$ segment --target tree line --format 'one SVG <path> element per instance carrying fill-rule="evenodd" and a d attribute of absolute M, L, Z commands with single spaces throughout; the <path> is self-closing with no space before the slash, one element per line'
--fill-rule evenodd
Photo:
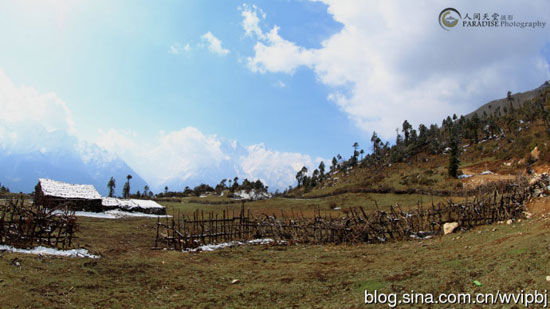
<path fill-rule="evenodd" d="M 383 168 L 399 162 L 410 162 L 417 159 L 419 153 L 425 153 L 431 155 L 446 153 L 449 157 L 448 166 L 448 176 L 455 178 L 459 177 L 460 156 L 462 149 L 461 144 L 476 145 L 483 141 L 501 137 L 508 137 L 509 141 L 513 142 L 519 139 L 522 129 L 526 124 L 539 120 L 545 124 L 547 133 L 550 134 L 550 113 L 545 107 L 550 101 L 550 91 L 544 91 L 530 101 L 523 105 L 516 101 L 508 90 L 504 105 L 494 107 L 488 104 L 487 109 L 480 113 L 474 113 L 468 117 L 455 115 L 444 118 L 441 125 L 433 124 L 427 126 L 421 123 L 416 130 L 406 119 L 400 128 L 396 129 L 395 141 L 393 145 L 388 142 L 383 142 L 376 132 L 372 133 L 371 142 L 372 152 L 367 155 L 357 142 L 352 145 L 353 149 L 352 156 L 345 160 L 339 153 L 333 157 L 329 169 L 329 174 L 325 173 L 325 165 L 323 161 L 309 176 L 306 166 L 296 173 L 297 188 L 303 188 L 307 191 L 321 183 L 331 174 L 338 172 L 346 172 L 355 167 Z"/>
<path fill-rule="evenodd" d="M 183 191 L 170 191 L 167 185 L 164 187 L 164 191 L 154 194 L 150 189 L 148 185 L 144 185 L 143 192 L 138 191 L 134 194 L 130 194 L 130 180 L 132 179 L 132 175 L 127 175 L 122 192 L 122 198 L 151 198 L 156 197 L 160 198 L 165 197 L 176 197 L 199 196 L 208 193 L 214 192 L 219 195 L 225 192 L 230 195 L 234 194 L 235 192 L 244 191 L 249 192 L 254 189 L 257 192 L 267 192 L 269 188 L 260 180 L 251 181 L 246 178 L 240 184 L 238 176 L 232 179 L 222 179 L 214 188 L 207 184 L 200 184 L 192 188 L 186 186 Z M 106 185 L 109 190 L 108 197 L 114 197 L 114 194 L 116 186 L 116 181 L 112 176 Z"/>

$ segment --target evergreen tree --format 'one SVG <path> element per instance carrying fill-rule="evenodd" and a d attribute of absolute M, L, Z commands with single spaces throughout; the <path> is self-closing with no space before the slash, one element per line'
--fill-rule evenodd
<path fill-rule="evenodd" d="M 359 151 L 358 152 L 359 145 L 356 141 L 353 145 L 354 150 L 353 153 L 352 157 L 350 158 L 349 163 L 352 167 L 353 166 L 357 165 L 358 161 Z"/>
<path fill-rule="evenodd" d="M 114 193 L 114 188 L 115 190 L 116 184 L 115 180 L 112 176 L 108 182 L 107 186 L 109 189 L 109 197 L 113 197 Z"/>
<path fill-rule="evenodd" d="M 451 130 L 451 134 L 449 142 L 450 153 L 449 160 L 448 173 L 450 177 L 457 178 L 458 176 L 458 171 L 460 163 L 459 157 L 460 147 L 460 137 L 458 128 L 455 125 Z"/>
<path fill-rule="evenodd" d="M 297 179 L 299 183 L 299 187 L 301 185 L 303 186 L 307 186 L 308 182 L 308 178 L 307 175 L 308 171 L 307 167 L 304 166 L 298 173 L 300 174 L 297 174 Z M 299 176 L 301 177 L 298 178 L 298 176 Z"/>
<path fill-rule="evenodd" d="M 402 130 L 404 137 L 404 141 L 406 145 L 408 145 L 410 140 L 410 132 L 412 128 L 411 124 L 406 120 L 405 120 L 402 125 Z"/>
<path fill-rule="evenodd" d="M 325 166 L 324 161 L 321 161 L 318 168 L 319 170 L 319 174 L 321 181 L 324 177 L 325 173 Z"/>
<path fill-rule="evenodd" d="M 303 183 L 304 175 L 302 170 L 299 170 L 296 175 L 295 177 L 297 181 L 297 187 L 300 187 Z"/>
<path fill-rule="evenodd" d="M 319 178 L 319 174 L 320 174 L 318 169 L 315 169 L 312 174 L 311 180 L 309 184 L 310 187 L 315 187 L 318 182 Z"/>
<path fill-rule="evenodd" d="M 130 194 L 130 179 L 134 178 L 130 174 L 125 178 L 127 178 L 127 182 L 125 184 L 123 188 L 123 198 L 129 198 Z"/>
<path fill-rule="evenodd" d="M 371 139 L 372 144 L 373 142 L 373 149 L 372 158 L 374 159 L 374 163 L 376 164 L 380 163 L 381 159 L 382 142 L 380 138 L 378 137 L 376 132 L 374 130 Z"/>
<path fill-rule="evenodd" d="M 129 198 L 129 194 L 130 190 L 129 182 L 125 182 L 123 189 L 123 198 Z"/>

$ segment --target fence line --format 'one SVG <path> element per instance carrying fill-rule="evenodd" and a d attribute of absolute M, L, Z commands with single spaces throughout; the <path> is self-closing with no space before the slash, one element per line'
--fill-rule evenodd
<path fill-rule="evenodd" d="M 231 241 L 241 241 L 257 238 L 271 238 L 288 242 L 319 244 L 332 243 L 336 244 L 365 242 L 374 243 L 415 238 L 421 238 L 442 233 L 443 224 L 447 222 L 457 222 L 461 228 L 467 229 L 476 226 L 520 217 L 524 210 L 524 203 L 529 196 L 528 188 L 511 185 L 505 192 L 500 194 L 496 191 L 490 195 L 478 196 L 460 203 L 452 202 L 433 204 L 428 208 L 423 208 L 418 205 L 416 209 L 404 211 L 398 205 L 390 207 L 389 211 L 377 210 L 369 214 L 363 207 L 351 208 L 342 217 L 336 217 L 329 213 L 317 209 L 312 217 L 305 217 L 303 213 L 285 212 L 281 211 L 280 215 L 271 215 L 253 216 L 242 206 L 239 212 L 224 210 L 220 216 L 212 212 L 196 211 L 190 217 L 178 213 L 170 219 L 158 219 L 156 233 L 155 248 L 163 247 L 178 250 L 197 247 L 203 245 Z"/>
<path fill-rule="evenodd" d="M 22 197 L 21 199 L 9 200 L 4 204 L 0 206 L 0 244 L 5 244 L 20 247 L 31 247 L 35 245 L 42 245 L 64 249 L 71 246 L 77 227 L 74 211 L 70 211 L 70 205 L 65 205 L 54 210 L 49 210 L 40 205 L 35 204 L 31 205 L 26 205 Z"/>

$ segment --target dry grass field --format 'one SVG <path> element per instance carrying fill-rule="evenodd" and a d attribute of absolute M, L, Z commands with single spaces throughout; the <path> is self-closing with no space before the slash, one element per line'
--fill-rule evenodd
<path fill-rule="evenodd" d="M 254 307 L 258 308 L 303 307 L 346 308 L 363 307 L 364 289 L 398 293 L 412 290 L 420 292 L 479 292 L 544 290 L 550 287 L 545 277 L 550 274 L 550 240 L 547 236 L 550 223 L 545 211 L 549 200 L 540 200 L 532 206 L 533 218 L 510 224 L 495 224 L 422 241 L 414 240 L 394 243 L 327 246 L 283 245 L 265 245 L 243 246 L 196 253 L 153 250 L 155 219 L 137 218 L 115 220 L 79 218 L 80 227 L 78 245 L 100 255 L 100 259 L 65 258 L 5 253 L 0 254 L 0 302 L 4 308 L 131 308 L 181 308 Z M 195 208 L 210 206 L 181 204 L 168 204 L 171 213 L 177 209 L 191 211 Z M 296 203 L 305 210 L 312 201 L 304 200 Z M 474 285 L 473 280 L 481 281 L 482 287 Z M 416 204 L 416 197 L 411 197 L 410 205 Z M 288 203 L 273 201 L 284 206 Z"/>

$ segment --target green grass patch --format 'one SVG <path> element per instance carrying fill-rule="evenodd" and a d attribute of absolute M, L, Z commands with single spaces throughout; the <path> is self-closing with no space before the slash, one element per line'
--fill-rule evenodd
<path fill-rule="evenodd" d="M 359 291 L 366 291 L 364 290 L 371 291 L 378 291 L 382 289 L 386 286 L 386 282 L 385 281 L 371 280 L 367 280 L 365 281 L 361 281 L 356 283 L 355 285 L 355 289 Z"/>

